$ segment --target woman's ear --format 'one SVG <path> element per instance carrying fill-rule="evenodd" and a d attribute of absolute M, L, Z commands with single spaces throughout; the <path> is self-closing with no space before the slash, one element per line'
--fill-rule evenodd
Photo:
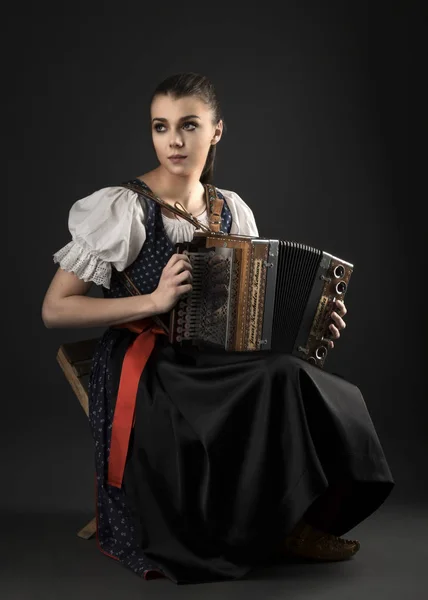
<path fill-rule="evenodd" d="M 214 135 L 211 141 L 211 145 L 213 145 L 217 144 L 220 140 L 222 136 L 223 128 L 223 122 L 221 119 L 217 124 L 215 128 Z"/>

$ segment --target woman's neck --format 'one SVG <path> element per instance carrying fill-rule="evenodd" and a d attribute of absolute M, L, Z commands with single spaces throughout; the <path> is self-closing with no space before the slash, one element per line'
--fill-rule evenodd
<path fill-rule="evenodd" d="M 173 206 L 177 202 L 181 203 L 186 209 L 193 214 L 199 214 L 204 210 L 205 204 L 205 189 L 202 183 L 196 178 L 174 176 L 159 167 L 139 177 L 138 178 L 147 184 L 152 191 L 159 197 L 167 203 Z"/>
<path fill-rule="evenodd" d="M 186 209 L 193 205 L 200 206 L 200 202 L 205 190 L 203 185 L 196 176 L 195 178 L 174 176 L 159 167 L 139 177 L 143 181 L 151 188 L 154 193 L 168 203 L 173 205 L 176 202 L 180 202 Z"/>

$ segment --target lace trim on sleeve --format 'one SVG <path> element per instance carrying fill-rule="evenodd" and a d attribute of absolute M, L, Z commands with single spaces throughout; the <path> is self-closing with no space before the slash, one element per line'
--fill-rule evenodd
<path fill-rule="evenodd" d="M 101 285 L 110 290 L 111 268 L 111 264 L 98 258 L 80 246 L 76 242 L 71 241 L 53 255 L 54 262 L 59 264 L 62 269 L 68 272 L 73 272 L 81 279 L 87 282 L 92 281 L 97 285 Z"/>

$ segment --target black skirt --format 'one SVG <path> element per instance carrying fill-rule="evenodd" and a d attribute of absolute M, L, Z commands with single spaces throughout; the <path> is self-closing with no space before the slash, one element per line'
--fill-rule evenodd
<path fill-rule="evenodd" d="M 268 352 L 226 352 L 209 349 L 184 349 L 170 345 L 164 336 L 160 336 L 140 380 L 136 403 L 135 424 L 131 436 L 122 489 L 105 489 L 106 463 L 97 459 L 98 487 L 98 509 L 106 514 L 115 500 L 132 524 L 132 540 L 125 545 L 126 536 L 105 517 L 104 524 L 111 523 L 104 548 L 121 548 L 119 553 L 107 551 L 145 578 L 148 572 L 158 572 L 178 583 L 195 583 L 242 578 L 258 565 L 265 564 L 275 547 L 291 530 L 310 506 L 333 482 L 345 478 L 354 481 L 353 492 L 342 505 L 329 532 L 341 536 L 375 511 L 385 500 L 394 486 L 394 481 L 361 391 L 348 381 L 290 355 Z M 94 399 L 103 390 L 104 400 L 93 405 L 92 423 L 99 458 L 102 441 L 107 446 L 123 357 L 135 334 L 123 329 L 109 331 L 97 354 L 91 385 Z M 141 572 L 135 567 L 138 558 L 152 565 Z"/>

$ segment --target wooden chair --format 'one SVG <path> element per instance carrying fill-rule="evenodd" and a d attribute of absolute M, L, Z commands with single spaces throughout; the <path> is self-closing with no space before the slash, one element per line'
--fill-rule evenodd
<path fill-rule="evenodd" d="M 72 388 L 87 416 L 89 416 L 88 397 L 87 389 L 88 391 L 89 376 L 91 365 L 91 360 L 99 338 L 94 338 L 76 342 L 66 343 L 60 346 L 57 355 L 57 360 Z M 76 534 L 80 537 L 87 540 L 94 536 L 96 532 L 96 517 L 95 517 Z"/>

